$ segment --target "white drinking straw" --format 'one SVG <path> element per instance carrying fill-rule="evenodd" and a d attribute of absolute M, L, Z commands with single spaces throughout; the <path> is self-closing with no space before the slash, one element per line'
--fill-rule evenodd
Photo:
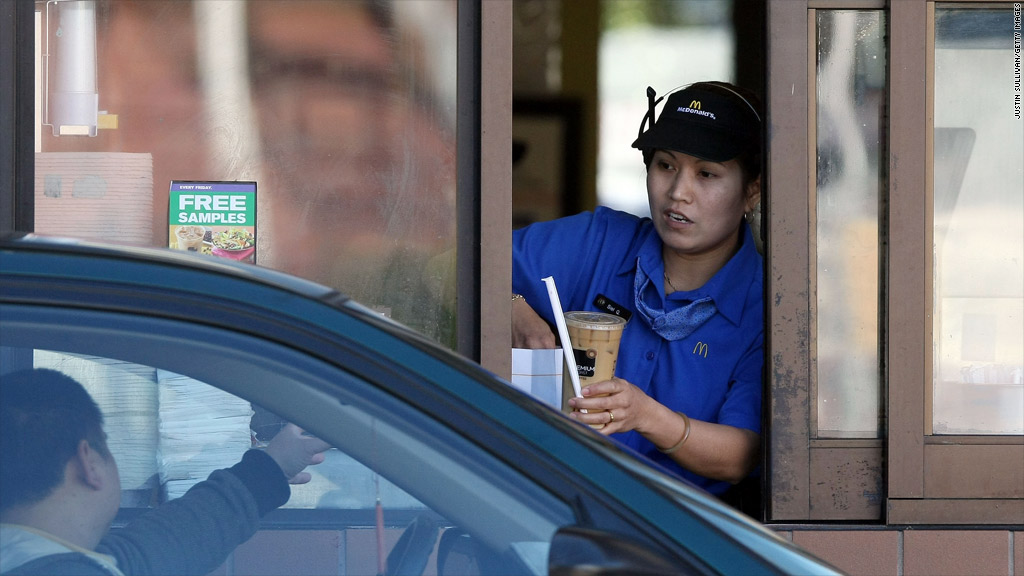
<path fill-rule="evenodd" d="M 569 338 L 561 305 L 553 277 L 542 278 L 547 287 L 548 294 L 564 354 L 567 366 L 574 391 L 576 397 L 582 397 L 577 368 L 572 347 Z"/>

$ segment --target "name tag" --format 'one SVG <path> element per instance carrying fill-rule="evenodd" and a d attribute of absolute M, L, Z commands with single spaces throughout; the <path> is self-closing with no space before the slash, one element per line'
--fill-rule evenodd
<path fill-rule="evenodd" d="M 621 305 L 610 299 L 602 294 L 598 294 L 592 304 L 600 311 L 624 318 L 628 322 L 632 315 L 632 312 Z"/>

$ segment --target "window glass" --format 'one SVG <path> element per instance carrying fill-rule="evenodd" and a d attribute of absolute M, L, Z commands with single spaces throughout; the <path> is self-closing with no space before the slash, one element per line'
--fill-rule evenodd
<path fill-rule="evenodd" d="M 557 528 L 577 521 L 567 504 L 445 426 L 365 381 L 287 348 L 236 334 L 175 322 L 110 317 L 93 313 L 25 311 L 5 308 L 4 339 L 34 348 L 0 346 L 0 356 L 19 365 L 56 369 L 83 383 L 104 414 L 109 446 L 118 466 L 122 487 L 122 514 L 127 520 L 145 509 L 176 499 L 215 470 L 233 466 L 249 448 L 264 446 L 289 420 L 332 443 L 325 462 L 305 469 L 314 478 L 307 484 L 293 486 L 289 503 L 266 519 L 325 533 L 362 546 L 338 549 L 343 558 L 331 574 L 374 574 L 378 563 L 375 539 L 388 559 L 388 569 L 399 569 L 402 553 L 437 563 L 438 547 L 455 540 L 451 554 L 470 541 L 477 562 L 501 560 L 478 573 L 534 574 L 544 570 L 548 545 Z M 307 574 L 301 562 L 282 574 Z M 287 537 L 278 535 L 264 543 L 278 547 Z M 289 419 L 278 413 L 298 415 Z"/>
<path fill-rule="evenodd" d="M 933 179 L 933 366 L 932 431 L 937 434 L 1024 434 L 1024 235 L 1024 123 L 1020 119 L 1019 10 L 1017 14 L 1018 53 L 1014 49 L 1014 14 L 1010 3 L 995 7 L 965 9 L 941 7 L 935 9 Z"/>
<path fill-rule="evenodd" d="M 884 190 L 884 109 L 886 84 L 885 14 L 880 11 L 844 11 L 820 10 L 816 12 L 816 217 L 816 299 L 817 431 L 818 437 L 878 437 L 880 424 L 879 317 L 879 213 Z"/>
<path fill-rule="evenodd" d="M 36 151 L 35 228 L 37 232 L 158 246 L 167 246 L 170 181 L 257 181 L 256 263 L 293 273 L 336 288 L 447 345 L 454 346 L 455 136 L 456 1 L 452 0 L 387 1 L 279 0 L 240 2 L 229 0 L 73 0 L 36 3 L 39 138 Z"/>

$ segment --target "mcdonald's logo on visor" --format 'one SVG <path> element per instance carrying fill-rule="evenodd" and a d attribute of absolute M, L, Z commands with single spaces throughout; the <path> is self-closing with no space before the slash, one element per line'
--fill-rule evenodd
<path fill-rule="evenodd" d="M 690 108 L 697 110 L 701 110 L 701 102 L 698 100 L 692 100 L 690 104 Z"/>

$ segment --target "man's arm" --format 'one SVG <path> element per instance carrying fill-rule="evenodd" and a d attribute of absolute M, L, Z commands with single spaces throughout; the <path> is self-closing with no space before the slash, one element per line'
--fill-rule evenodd
<path fill-rule="evenodd" d="M 181 576 L 187 574 L 206 574 L 218 567 L 236 547 L 250 538 L 258 529 L 260 517 L 284 504 L 290 496 L 289 482 L 302 483 L 310 478 L 302 471 L 307 465 L 323 462 L 323 451 L 330 447 L 318 438 L 303 435 L 301 430 L 289 423 L 270 443 L 265 451 L 249 450 L 239 463 L 227 469 L 214 471 L 208 479 L 195 485 L 182 497 L 164 504 L 119 530 L 109 533 L 101 542 L 96 551 L 114 556 L 123 572 L 130 576 L 134 574 Z"/>
<path fill-rule="evenodd" d="M 167 575 L 206 574 L 220 565 L 234 548 L 251 537 L 257 529 L 262 515 L 286 502 L 291 492 L 284 475 L 273 459 L 261 451 L 249 450 L 239 463 L 229 469 L 213 471 L 208 479 L 195 485 L 182 497 L 163 504 L 123 528 L 110 532 L 100 543 L 96 551 L 114 556 L 123 572 L 128 575 L 139 574 Z"/>

